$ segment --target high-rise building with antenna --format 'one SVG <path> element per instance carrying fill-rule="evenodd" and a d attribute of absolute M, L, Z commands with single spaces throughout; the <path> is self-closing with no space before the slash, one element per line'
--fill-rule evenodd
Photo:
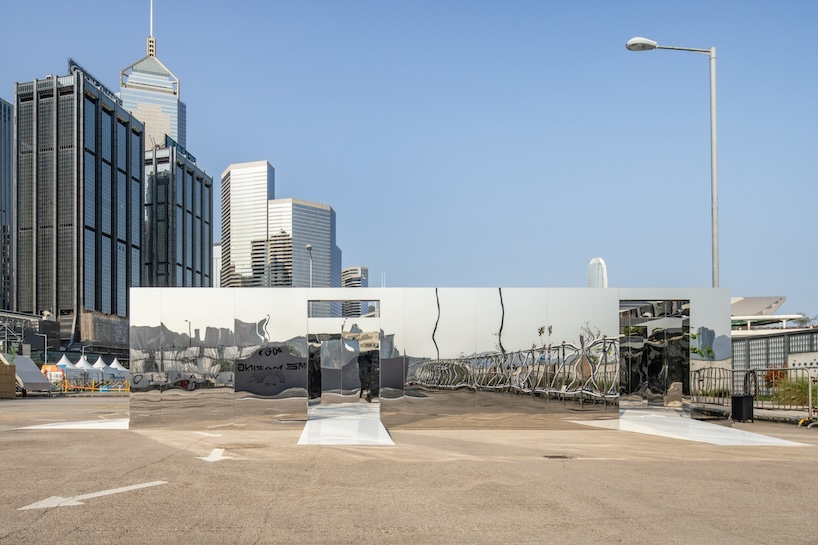
<path fill-rule="evenodd" d="M 213 195 L 212 178 L 197 165 L 196 158 L 186 148 L 186 106 L 180 99 L 180 81 L 156 58 L 156 40 L 153 34 L 153 1 L 150 5 L 150 34 L 147 40 L 147 55 L 122 71 L 120 96 L 124 107 L 145 124 L 145 221 L 143 286 L 160 287 L 208 287 L 212 285 L 212 233 Z"/>
<path fill-rule="evenodd" d="M 180 81 L 156 56 L 156 40 L 153 34 L 153 1 L 150 3 L 150 34 L 147 40 L 147 55 L 141 59 L 122 70 L 120 76 L 120 95 L 124 107 L 145 124 L 145 150 L 164 145 L 166 135 L 183 148 L 187 147 L 186 134 L 186 104 L 180 100 Z"/>

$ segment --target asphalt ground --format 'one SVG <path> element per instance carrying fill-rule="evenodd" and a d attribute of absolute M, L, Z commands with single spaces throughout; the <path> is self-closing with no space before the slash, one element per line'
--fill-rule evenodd
<path fill-rule="evenodd" d="M 300 430 L 244 431 L 235 427 L 138 431 L 120 430 L 18 429 L 26 425 L 126 418 L 129 413 L 128 397 L 31 397 L 0 401 L 0 544 L 60 544 L 361 543 L 517 543 L 810 544 L 818 542 L 818 529 L 813 512 L 817 481 L 818 431 L 772 422 L 735 423 L 732 427 L 803 443 L 803 447 L 720 446 L 599 428 L 461 430 L 402 428 L 390 429 L 395 447 L 297 446 Z M 54 497 L 73 498 L 78 505 L 58 505 L 61 500 L 46 501 L 47 507 L 20 509 Z M 142 484 L 152 485 L 113 493 L 109 491 Z"/>

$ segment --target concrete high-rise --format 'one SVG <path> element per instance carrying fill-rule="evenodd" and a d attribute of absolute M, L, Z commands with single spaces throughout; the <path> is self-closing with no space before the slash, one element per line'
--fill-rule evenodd
<path fill-rule="evenodd" d="M 12 104 L 0 98 L 0 309 L 11 309 L 12 301 L 12 259 L 14 248 L 12 233 L 13 233 L 13 186 L 12 165 L 14 112 Z"/>
<path fill-rule="evenodd" d="M 608 288 L 608 280 L 606 264 L 601 257 L 596 257 L 591 260 L 588 266 L 587 279 L 587 287 L 592 288 Z"/>
<path fill-rule="evenodd" d="M 121 106 L 121 100 L 73 60 L 69 60 L 69 75 L 15 84 L 16 126 L 16 233 L 14 310 L 35 315 L 48 310 L 60 321 L 62 339 L 67 345 L 79 341 L 110 346 L 127 346 L 127 317 L 129 313 L 129 286 L 140 286 L 142 263 L 144 125 Z"/>
<path fill-rule="evenodd" d="M 212 233 L 213 195 L 212 178 L 197 166 L 194 158 L 182 149 L 172 145 L 145 152 L 145 224 L 143 285 L 154 287 L 212 287 Z"/>
<path fill-rule="evenodd" d="M 150 34 L 147 40 L 147 55 L 120 72 L 120 95 L 124 108 L 145 123 L 145 132 L 144 147 L 148 150 L 164 143 L 166 134 L 183 148 L 187 147 L 186 130 L 186 104 L 180 100 L 180 81 L 156 56 L 156 40 L 153 35 L 153 15 L 151 2 Z"/>

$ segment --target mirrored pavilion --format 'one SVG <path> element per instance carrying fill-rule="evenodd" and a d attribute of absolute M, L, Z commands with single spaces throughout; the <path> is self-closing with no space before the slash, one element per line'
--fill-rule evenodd
<path fill-rule="evenodd" d="M 327 410 L 374 415 L 387 428 L 406 427 L 550 429 L 569 419 L 618 418 L 620 407 L 666 408 L 690 415 L 696 387 L 689 380 L 691 367 L 731 365 L 730 297 L 727 289 L 421 288 L 360 288 L 353 291 L 335 288 L 133 288 L 131 322 L 131 428 L 186 428 L 238 425 L 245 429 L 298 429 Z M 312 303 L 353 300 L 373 301 L 379 311 L 362 317 L 311 317 L 309 310 Z"/>

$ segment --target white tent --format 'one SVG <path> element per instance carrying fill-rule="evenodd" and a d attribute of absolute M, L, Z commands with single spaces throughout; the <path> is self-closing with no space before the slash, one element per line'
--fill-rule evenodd
<path fill-rule="evenodd" d="M 64 353 L 62 357 L 57 363 L 57 366 L 66 370 L 73 369 L 77 369 L 77 368 L 68 358 Z"/>
<path fill-rule="evenodd" d="M 77 369 L 78 368 L 89 369 L 93 369 L 93 367 L 88 361 L 84 355 L 82 355 L 80 359 L 76 364 Z"/>
<path fill-rule="evenodd" d="M 84 355 L 83 355 L 77 363 L 76 366 L 79 369 L 83 370 L 88 373 L 88 378 L 94 381 L 98 382 L 103 379 L 103 372 L 99 369 L 93 367 L 88 361 Z"/>
<path fill-rule="evenodd" d="M 110 365 L 111 368 L 118 370 L 123 378 L 130 378 L 130 371 L 119 363 L 117 358 L 115 358 Z"/>
<path fill-rule="evenodd" d="M 120 372 L 116 369 L 112 368 L 106 364 L 100 355 L 97 360 L 92 367 L 96 369 L 101 370 L 106 378 L 122 378 Z"/>

